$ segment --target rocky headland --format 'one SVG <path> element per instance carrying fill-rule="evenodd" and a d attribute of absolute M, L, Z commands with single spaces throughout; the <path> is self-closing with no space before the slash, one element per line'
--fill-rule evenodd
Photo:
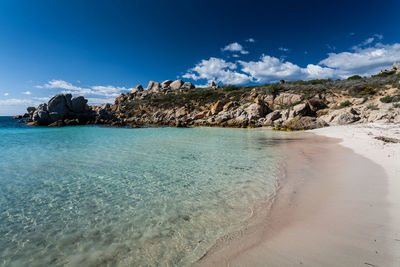
<path fill-rule="evenodd" d="M 86 99 L 81 96 L 72 98 L 71 94 L 59 94 L 55 96 L 46 104 L 42 104 L 37 107 L 29 107 L 26 114 L 15 117 L 25 121 L 32 125 L 45 126 L 58 126 L 95 124 L 117 126 L 141 127 L 150 125 L 183 127 L 192 126 L 247 127 L 257 127 L 268 126 L 281 130 L 298 130 L 319 128 L 330 125 L 338 125 L 373 122 L 394 123 L 400 123 L 400 63 L 395 63 L 389 70 L 382 70 L 379 74 L 368 77 L 363 77 L 356 75 L 343 80 L 320 79 L 307 81 L 292 81 L 286 82 L 282 80 L 278 83 L 253 86 L 237 86 L 229 85 L 219 86 L 212 82 L 208 88 L 197 88 L 191 83 L 180 80 L 159 82 L 150 81 L 146 90 L 140 84 L 130 92 L 120 94 L 113 104 L 105 104 L 98 106 L 89 106 Z"/>

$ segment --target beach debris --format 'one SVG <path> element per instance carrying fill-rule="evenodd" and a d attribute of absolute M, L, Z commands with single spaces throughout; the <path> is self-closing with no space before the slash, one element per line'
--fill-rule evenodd
<path fill-rule="evenodd" d="M 373 137 L 376 139 L 384 142 L 385 143 L 400 143 L 400 139 L 387 137 L 383 136 L 376 136 L 378 137 Z"/>
<path fill-rule="evenodd" d="M 363 264 L 370 266 L 377 267 L 379 266 L 366 262 Z"/>

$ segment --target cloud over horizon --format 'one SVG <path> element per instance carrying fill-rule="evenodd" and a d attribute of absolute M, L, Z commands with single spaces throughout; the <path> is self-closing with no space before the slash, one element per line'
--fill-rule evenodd
<path fill-rule="evenodd" d="M 94 96 L 98 98 L 101 97 L 109 98 L 118 96 L 121 92 L 125 92 L 134 89 L 132 88 L 121 87 L 109 85 L 105 86 L 99 85 L 87 87 L 87 88 L 74 85 L 70 83 L 63 80 L 51 80 L 45 84 L 36 86 L 36 88 L 59 89 L 64 89 L 60 92 L 65 93 L 77 94 L 85 96 Z"/>
<path fill-rule="evenodd" d="M 375 35 L 375 37 L 368 38 L 353 51 L 349 52 L 328 53 L 327 57 L 321 60 L 316 64 L 312 64 L 302 67 L 292 62 L 272 56 L 263 54 L 258 60 L 252 61 L 237 60 L 231 62 L 221 58 L 211 57 L 208 59 L 203 59 L 192 68 L 188 69 L 182 77 L 192 79 L 195 81 L 205 81 L 208 83 L 212 81 L 224 84 L 237 84 L 274 82 L 281 79 L 294 80 L 303 80 L 323 78 L 346 78 L 356 74 L 366 76 L 374 74 L 400 60 L 400 43 L 388 44 L 377 43 L 374 45 L 371 44 L 377 39 L 382 39 L 382 35 Z M 284 50 L 279 48 L 283 52 Z"/>

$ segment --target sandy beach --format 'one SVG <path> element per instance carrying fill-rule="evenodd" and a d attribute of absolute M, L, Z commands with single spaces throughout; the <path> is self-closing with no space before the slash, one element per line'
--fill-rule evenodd
<path fill-rule="evenodd" d="M 271 210 L 266 217 L 256 219 L 254 225 L 247 227 L 240 238 L 234 239 L 214 247 L 197 263 L 202 266 L 400 266 L 400 163 L 400 143 L 388 143 L 374 138 L 379 137 L 400 138 L 400 127 L 392 125 L 367 124 L 360 125 L 330 127 L 292 135 L 293 140 L 282 146 L 283 153 L 287 153 L 286 172 Z"/>

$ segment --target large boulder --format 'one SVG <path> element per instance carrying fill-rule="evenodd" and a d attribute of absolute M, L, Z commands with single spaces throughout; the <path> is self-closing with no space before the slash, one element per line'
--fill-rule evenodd
<path fill-rule="evenodd" d="M 80 96 L 72 98 L 71 103 L 71 111 L 75 113 L 82 113 L 89 110 L 88 109 L 87 102 L 89 101 L 82 96 Z"/>
<path fill-rule="evenodd" d="M 300 115 L 303 116 L 315 116 L 315 112 L 311 110 L 310 105 L 307 103 L 300 103 L 302 104 L 295 105 L 293 108 L 293 116 L 295 117 Z"/>
<path fill-rule="evenodd" d="M 210 111 L 211 109 L 211 115 L 215 115 L 222 111 L 224 106 L 224 104 L 219 100 L 211 107 Z"/>
<path fill-rule="evenodd" d="M 35 111 L 37 109 L 34 107 L 28 107 L 27 110 L 28 113 L 32 115 Z"/>
<path fill-rule="evenodd" d="M 142 92 L 144 90 L 142 86 L 143 85 L 137 85 L 132 91 L 133 94 L 140 92 Z"/>
<path fill-rule="evenodd" d="M 297 116 L 284 124 L 284 127 L 291 130 L 303 130 L 314 129 L 324 127 L 329 125 L 323 120 L 318 118 L 317 118 L 306 116 Z"/>
<path fill-rule="evenodd" d="M 165 80 L 165 81 L 161 83 L 161 87 L 162 89 L 166 89 L 169 88 L 170 84 L 174 81 L 170 80 Z"/>
<path fill-rule="evenodd" d="M 98 107 L 96 111 L 96 118 L 102 120 L 114 120 L 115 118 L 115 117 L 112 111 L 112 105 L 107 103 L 108 104 L 104 104 Z"/>
<path fill-rule="evenodd" d="M 287 93 L 281 93 L 273 99 L 273 104 L 277 106 L 288 106 L 296 104 L 300 102 L 301 102 L 301 95 L 297 94 Z"/>
<path fill-rule="evenodd" d="M 252 104 L 244 110 L 247 112 L 249 119 L 257 119 L 265 116 L 269 111 L 269 109 L 267 105 L 262 101 L 257 101 L 259 102 L 255 103 Z"/>
<path fill-rule="evenodd" d="M 182 88 L 187 89 L 194 89 L 195 87 L 195 85 L 190 82 L 185 82 L 182 87 Z"/>
<path fill-rule="evenodd" d="M 51 121 L 49 113 L 48 114 L 47 104 L 40 104 L 37 108 L 33 114 L 32 119 L 33 122 L 39 125 L 47 125 L 52 122 Z"/>
<path fill-rule="evenodd" d="M 334 122 L 341 125 L 350 124 L 360 120 L 360 117 L 356 114 L 354 114 L 350 112 L 344 112 L 335 118 Z"/>
<path fill-rule="evenodd" d="M 327 106 L 324 102 L 324 101 L 318 98 L 312 98 L 307 101 L 307 103 L 309 106 L 311 110 L 311 111 L 316 112 L 321 109 L 323 109 L 327 108 Z"/>
<path fill-rule="evenodd" d="M 64 118 L 70 111 L 69 106 L 68 108 L 66 96 L 62 94 L 57 94 L 49 100 L 47 107 L 47 109 L 51 117 L 51 120 L 54 121 Z M 69 93 L 68 95 L 68 99 L 69 101 L 71 96 Z M 68 104 L 70 104 L 70 103 L 68 100 Z"/>
<path fill-rule="evenodd" d="M 182 88 L 182 87 L 184 83 L 182 80 L 176 80 L 173 82 L 169 84 L 171 85 L 169 85 L 171 89 L 175 89 L 174 90 Z"/>
<path fill-rule="evenodd" d="M 147 90 L 151 92 L 159 92 L 161 88 L 161 86 L 159 82 L 151 81 L 150 81 L 148 85 Z"/>
<path fill-rule="evenodd" d="M 282 115 L 281 115 L 280 111 L 276 111 L 278 110 L 274 111 L 266 115 L 265 119 L 267 120 L 265 121 L 270 121 L 272 122 L 278 119 L 280 119 Z"/>

